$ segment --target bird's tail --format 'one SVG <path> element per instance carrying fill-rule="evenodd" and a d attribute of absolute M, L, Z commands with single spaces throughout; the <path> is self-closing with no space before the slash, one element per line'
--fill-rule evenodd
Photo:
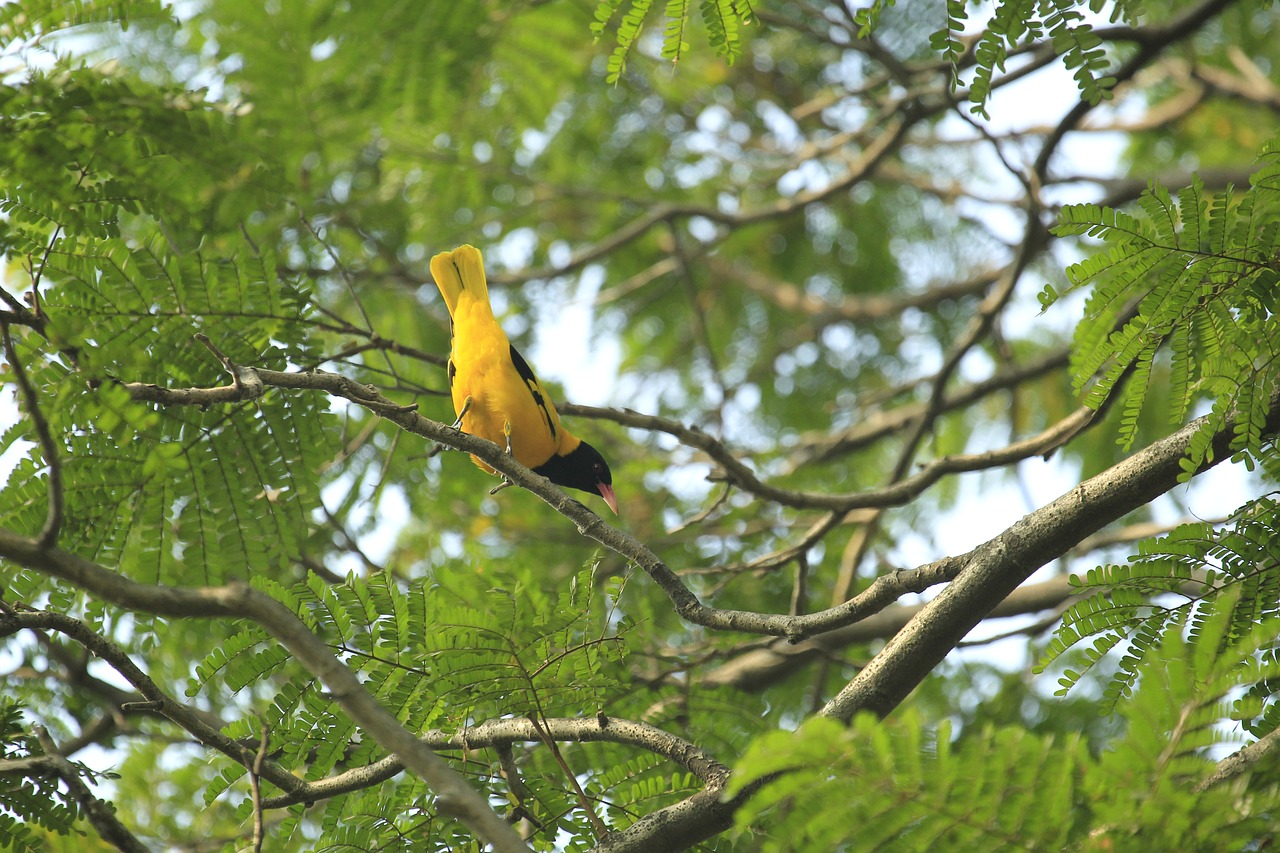
<path fill-rule="evenodd" d="M 486 306 L 490 304 L 481 251 L 470 245 L 463 245 L 451 251 L 437 254 L 431 259 L 430 270 L 452 317 L 460 300 L 464 296 Z"/>

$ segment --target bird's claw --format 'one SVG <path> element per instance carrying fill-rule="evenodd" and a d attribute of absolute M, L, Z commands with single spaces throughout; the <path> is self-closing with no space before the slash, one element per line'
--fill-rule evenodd
<path fill-rule="evenodd" d="M 508 456 L 512 456 L 511 436 L 512 428 L 509 420 L 504 423 L 505 451 Z M 499 492 L 514 485 L 514 483 L 504 475 L 499 474 L 502 476 L 502 482 L 489 490 L 490 496 L 495 495 Z"/>
<path fill-rule="evenodd" d="M 461 431 L 463 420 L 470 409 L 472 404 L 472 398 L 469 394 L 465 399 L 461 410 L 458 414 L 457 418 L 451 426 L 453 430 Z"/>

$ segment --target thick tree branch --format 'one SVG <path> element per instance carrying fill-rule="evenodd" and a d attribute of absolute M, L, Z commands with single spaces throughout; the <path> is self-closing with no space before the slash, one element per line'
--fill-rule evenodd
<path fill-rule="evenodd" d="M 755 790 L 751 789 L 741 792 L 731 800 L 722 799 L 724 783 L 709 786 L 702 791 L 674 805 L 647 814 L 624 831 L 606 837 L 593 849 L 593 853 L 648 853 L 683 850 L 733 827 L 733 814 Z"/>
<path fill-rule="evenodd" d="M 581 533 L 641 567 L 657 582 L 671 600 L 678 614 L 689 622 L 710 628 L 782 636 L 796 641 L 854 623 L 885 608 L 906 592 L 918 592 L 943 580 L 951 580 L 969 560 L 968 555 L 943 559 L 908 573 L 882 576 L 858 596 L 832 608 L 803 615 L 777 614 L 718 609 L 703 604 L 668 565 L 643 543 L 604 522 L 598 515 L 522 465 L 496 445 L 452 429 L 387 400 L 373 388 L 332 373 L 288 373 L 259 369 L 254 372 L 263 385 L 324 391 L 366 407 L 415 434 L 476 455 L 506 477 L 539 497 L 575 524 Z M 1174 485 L 1187 438 L 1204 423 L 1202 419 L 1089 481 L 1100 489 L 1110 489 L 1136 478 L 1144 484 L 1142 494 L 1160 495 Z M 1078 412 L 1036 437 L 1001 451 L 1011 461 L 1051 450 L 1088 420 L 1087 412 Z M 902 481 L 902 485 L 875 493 L 880 505 L 891 505 L 928 477 L 936 477 L 948 466 L 974 465 L 979 468 L 994 464 L 989 454 L 977 454 L 981 459 L 962 457 L 938 460 L 919 474 Z M 1088 523 L 1078 530 L 1056 531 L 1056 536 L 1077 536 L 1027 572 L 1056 557 L 1101 526 L 1146 503 L 1149 499 L 1124 501 L 1131 493 L 1121 488 L 1114 515 L 1086 514 Z M 682 440 L 701 442 L 706 435 L 660 418 L 610 410 L 608 415 L 628 425 L 664 428 L 678 433 Z M 1161 461 L 1149 476 L 1131 473 L 1132 460 L 1154 455 Z M 166 400 L 170 391 L 136 384 L 125 386 L 148 399 Z M 1015 582 L 990 602 L 988 609 L 1019 585 Z M 194 390 L 179 393 L 175 400 L 189 403 Z M 859 506 L 855 494 L 841 508 Z M 1170 450 L 1170 441 L 1183 450 Z M 1219 441 L 1226 442 L 1230 427 Z"/>
<path fill-rule="evenodd" d="M 963 636 L 1036 569 L 1060 555 L 1109 522 L 1145 504 L 1176 485 L 1190 437 L 1205 424 L 1202 417 L 1084 483 L 1042 509 L 1033 512 L 1000 535 L 961 558 L 966 571 L 918 613 L 821 713 L 844 721 L 864 709 L 887 715 L 959 642 Z M 606 839 L 594 849 L 600 853 L 644 853 L 652 849 L 681 850 L 729 828 L 737 806 L 754 792 L 745 790 L 733 801 L 719 800 L 710 787 L 699 794 L 648 815 L 623 832 Z M 1234 425 L 1226 422 L 1214 438 L 1212 458 L 1199 468 L 1200 472 L 1219 462 L 1229 447 Z M 1280 428 L 1280 393 L 1271 402 L 1267 424 L 1269 434 Z M 1240 760 L 1270 752 L 1274 740 Z M 1224 774 L 1239 772 L 1233 764 Z"/>
<path fill-rule="evenodd" d="M 891 607 L 846 627 L 822 634 L 800 643 L 775 642 L 768 647 L 743 653 L 700 677 L 701 684 L 716 687 L 724 686 L 750 691 L 762 690 L 793 674 L 814 660 L 823 659 L 849 646 L 874 640 L 890 638 L 903 628 L 925 608 L 925 604 Z M 1080 591 L 1072 586 L 1067 576 L 1059 576 L 1050 580 L 1016 589 L 987 614 L 989 619 L 1035 613 L 1070 602 Z"/>
<path fill-rule="evenodd" d="M 1195 790 L 1200 793 L 1250 771 L 1262 760 L 1273 756 L 1280 747 L 1280 729 L 1272 731 L 1260 739 L 1246 746 L 1220 762 L 1216 770 L 1197 785 Z"/>
<path fill-rule="evenodd" d="M 1060 556 L 1087 536 L 1172 489 L 1178 482 L 1191 438 L 1208 423 L 1206 415 L 1081 484 L 1048 505 L 1029 514 L 1002 533 L 970 552 L 964 569 L 954 581 L 934 599 L 820 712 L 845 722 L 862 709 L 886 716 L 991 610 L 1037 569 Z M 1225 423 L 1214 437 L 1212 455 L 1196 472 L 1207 470 L 1229 455 L 1234 423 Z M 1280 394 L 1272 398 L 1265 430 L 1272 435 L 1280 426 Z"/>
<path fill-rule="evenodd" d="M 889 607 L 854 624 L 796 643 L 777 641 L 744 651 L 698 677 L 700 682 L 712 687 L 724 686 L 750 691 L 763 690 L 799 671 L 813 661 L 827 660 L 849 646 L 893 637 L 924 609 L 925 603 Z M 1071 583 L 1069 575 L 1060 575 L 1048 580 L 1019 587 L 988 613 L 987 618 L 1001 618 L 1060 610 L 1081 595 L 1081 589 Z M 1088 538 L 1072 549 L 1073 553 L 1083 553 L 1166 534 L 1177 525 L 1135 524 L 1117 531 L 1107 531 Z M 1202 593 L 1202 584 L 1189 584 L 1189 594 Z"/>

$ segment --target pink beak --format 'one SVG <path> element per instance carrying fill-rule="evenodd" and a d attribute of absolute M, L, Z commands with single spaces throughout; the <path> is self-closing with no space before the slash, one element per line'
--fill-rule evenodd
<path fill-rule="evenodd" d="M 614 491 L 610 485 L 603 483 L 598 483 L 598 490 L 606 503 L 616 516 L 618 513 L 617 500 Z"/>

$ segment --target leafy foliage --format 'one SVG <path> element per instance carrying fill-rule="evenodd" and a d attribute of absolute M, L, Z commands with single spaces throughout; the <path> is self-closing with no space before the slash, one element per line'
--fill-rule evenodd
<path fill-rule="evenodd" d="M 870 715 L 859 715 L 849 728 L 821 718 L 807 722 L 796 733 L 776 732 L 757 740 L 735 769 L 734 790 L 762 781 L 765 785 L 739 814 L 738 827 L 747 829 L 771 814 L 762 850 L 838 849 L 855 839 L 866 846 L 908 850 L 956 850 L 989 849 L 1014 839 L 1031 847 L 1059 848 L 1068 836 L 1067 805 L 1072 801 L 1076 773 L 1086 754 L 1077 739 L 1061 744 L 1016 730 L 984 730 L 953 745 L 948 725 L 930 732 L 915 715 L 905 715 L 886 725 Z M 981 796 L 962 796 L 959 791 L 982 792 Z"/>
<path fill-rule="evenodd" d="M 315 481 L 302 473 L 317 470 L 330 453 L 321 425 L 325 403 L 319 399 L 267 397 L 248 418 L 235 411 L 149 407 L 134 401 L 117 383 L 145 377 L 158 384 L 217 385 L 222 367 L 192 336 L 204 333 L 236 363 L 285 364 L 310 360 L 309 287 L 280 277 L 275 254 L 248 245 L 225 251 L 198 241 L 220 216 L 238 216 L 246 198 L 273 186 L 266 173 L 235 173 L 230 151 L 237 144 L 218 113 L 179 90 L 163 90 L 86 68 L 57 77 L 36 74 L 26 87 L 0 87 L 0 131 L 14 139 L 7 153 L 15 168 L 0 180 L 0 251 L 28 259 L 31 279 L 59 282 L 42 297 L 48 323 L 21 341 L 19 351 L 38 386 L 52 390 L 45 414 L 57 434 L 69 437 L 59 453 L 74 485 L 66 491 L 69 544 L 93 559 L 122 560 L 142 579 L 171 582 L 194 577 L 209 583 L 284 564 L 307 534 L 305 514 L 317 501 Z M 44 512 L 46 461 L 31 456 L 11 475 L 0 523 L 31 532 Z M 180 174 L 190 178 L 198 165 L 175 150 L 201 149 L 203 181 L 228 183 L 222 193 L 192 197 Z M 5 435 L 4 446 L 32 435 L 25 420 Z M 154 354 L 166 353 L 165 376 L 155 373 Z M 87 382 L 93 394 L 74 393 Z"/>
<path fill-rule="evenodd" d="M 42 836 L 42 831 L 64 835 L 72 833 L 80 812 L 79 804 L 66 794 L 55 775 L 48 773 L 27 775 L 0 773 L 0 841 L 6 850 L 15 853 L 36 853 L 46 849 L 47 838 Z M 22 706 L 6 700 L 0 702 L 0 765 L 11 760 L 42 756 L 45 752 L 34 737 L 25 733 Z"/>
<path fill-rule="evenodd" d="M 210 583 L 245 574 L 245 566 L 280 567 L 298 552 L 309 527 L 304 512 L 318 500 L 313 479 L 299 475 L 318 468 L 329 456 L 322 430 L 324 400 L 270 395 L 247 417 L 240 416 L 241 406 L 213 409 L 152 407 L 133 401 L 115 378 L 147 375 L 146 354 L 157 350 L 175 353 L 162 380 L 186 385 L 219 384 L 217 361 L 191 338 L 197 332 L 212 336 L 236 363 L 284 364 L 304 351 L 298 347 L 304 324 L 305 293 L 278 279 L 270 257 L 208 258 L 197 252 L 175 257 L 157 237 L 145 247 L 132 248 L 116 238 L 82 241 L 78 253 L 61 255 L 47 270 L 64 281 L 44 302 L 57 320 L 47 328 L 48 340 L 29 335 L 21 352 L 41 386 L 63 389 L 46 415 L 59 433 L 72 437 L 59 452 L 76 485 L 67 491 L 68 543 L 95 559 L 122 560 L 142 579 L 170 582 L 194 576 Z M 46 485 L 42 465 L 29 458 L 11 476 L 12 499 L 0 514 L 4 524 L 29 531 L 43 512 Z M 70 392 L 88 376 L 97 388 L 90 396 Z M 26 422 L 5 437 L 9 442 L 28 434 Z M 261 318 L 247 322 L 228 320 L 247 316 Z M 68 353 L 77 370 L 68 370 Z"/>
<path fill-rule="evenodd" d="M 598 41 L 611 25 L 615 26 L 615 44 L 608 58 L 606 80 L 610 83 L 618 82 L 625 70 L 627 59 L 639 40 L 648 17 L 654 6 L 653 0 L 598 0 L 590 29 Z M 715 53 L 731 64 L 742 55 L 741 29 L 752 22 L 753 11 L 749 0 L 699 0 L 698 8 L 709 42 Z M 665 18 L 660 53 L 661 57 L 677 63 L 689 49 L 686 32 L 692 16 L 691 0 L 667 0 L 663 8 Z"/>
<path fill-rule="evenodd" d="M 1238 688 L 1277 677 L 1280 665 L 1270 650 L 1280 621 L 1266 620 L 1238 633 L 1235 609 L 1223 605 L 1169 620 L 1157 633 L 1149 656 L 1136 666 L 1140 680 L 1128 703 L 1119 707 L 1128 728 L 1101 756 L 1093 756 L 1078 737 L 1037 736 L 1020 729 L 987 727 L 954 735 L 947 723 L 932 729 L 912 714 L 885 721 L 863 714 L 848 729 L 821 718 L 808 721 L 796 733 L 774 732 L 757 739 L 734 771 L 733 791 L 762 786 L 737 816 L 739 830 L 757 833 L 764 851 L 856 848 L 932 851 L 965 851 L 977 849 L 1062 849 L 1086 842 L 1119 851 L 1161 849 L 1234 850 L 1268 836 L 1280 798 L 1276 787 L 1227 785 L 1196 792 L 1194 784 L 1214 769 L 1213 748 L 1239 739 L 1223 723 L 1238 716 Z"/>
<path fill-rule="evenodd" d="M 1092 569 L 1084 580 L 1073 579 L 1088 596 L 1069 608 L 1037 668 L 1042 671 L 1083 641 L 1092 641 L 1083 652 L 1083 670 L 1068 668 L 1060 678 L 1060 696 L 1076 684 L 1085 672 L 1115 648 L 1124 651 L 1105 691 L 1105 709 L 1111 709 L 1131 694 L 1147 659 L 1160 650 L 1160 639 L 1173 625 L 1187 623 L 1195 636 L 1201 635 L 1206 614 L 1221 611 L 1226 631 L 1224 642 L 1234 643 L 1259 625 L 1280 618 L 1280 541 L 1276 535 L 1280 520 L 1280 501 L 1271 495 L 1249 503 L 1221 527 L 1208 523 L 1183 525 L 1161 538 L 1143 543 L 1127 564 Z M 1264 682 L 1251 686 L 1257 700 L 1267 703 L 1271 687 Z"/>
<path fill-rule="evenodd" d="M 535 720 L 587 716 L 606 710 L 625 684 L 618 678 L 630 623 L 594 592 L 588 567 L 559 592 L 529 588 L 515 577 L 458 574 L 446 582 L 422 580 L 405 585 L 384 573 L 332 585 L 313 575 L 304 583 L 285 588 L 264 580 L 256 582 L 290 607 L 319 635 L 330 639 L 338 655 L 360 675 L 373 694 L 411 730 L 462 733 L 475 721 L 496 720 L 518 708 Z M 230 728 L 231 735 L 256 741 L 264 725 L 281 763 L 312 779 L 320 779 L 342 767 L 366 765 L 384 757 L 381 751 L 359 732 L 310 675 L 295 669 L 284 652 L 257 627 L 251 627 L 205 657 L 187 691 L 190 696 L 223 686 L 238 692 L 268 686 L 274 695 L 261 722 L 247 720 Z M 467 843 L 453 823 L 436 819 L 430 791 L 417 782 L 405 781 L 378 792 L 335 798 L 326 808 L 326 823 L 359 828 L 381 846 L 407 833 L 438 850 Z M 593 794 L 616 810 L 613 822 L 629 823 L 628 804 L 663 802 L 698 789 L 700 781 L 673 777 L 664 761 L 633 759 L 592 781 Z M 512 805 L 542 828 L 540 834 L 549 845 L 560 830 L 585 839 L 593 834 L 557 767 L 541 766 L 526 777 L 528 797 Z M 210 803 L 244 778 L 245 768 L 232 764 L 204 794 Z M 367 810 L 362 804 L 370 797 L 390 797 L 403 800 L 402 821 L 385 821 L 386 809 Z M 466 755 L 473 772 L 497 781 L 497 760 L 473 751 Z"/>
<path fill-rule="evenodd" d="M 965 45 L 961 37 L 963 33 L 968 14 L 965 0 L 946 0 L 946 26 L 934 32 L 930 38 L 931 47 L 950 62 L 953 75 L 953 85 L 959 85 L 959 62 L 965 52 Z"/>
<path fill-rule="evenodd" d="M 1083 99 L 1094 105 L 1112 98 L 1115 78 L 1106 73 L 1112 61 L 1082 10 L 1086 7 L 1095 14 L 1106 5 L 1112 5 L 1112 21 L 1135 18 L 1138 2 L 1106 4 L 1096 0 L 1085 3 L 1074 0 L 1001 0 L 995 6 L 973 49 L 973 77 L 967 91 L 971 112 L 987 117 L 986 104 L 991 95 L 996 72 L 1004 72 L 1011 52 L 1048 37 L 1050 44 L 1068 69 L 1074 69 L 1073 75 Z M 955 70 L 967 47 L 958 35 L 963 32 L 968 15 L 965 0 L 947 0 L 947 25 L 930 36 L 931 45 L 950 60 Z"/>
<path fill-rule="evenodd" d="M 1191 472 L 1208 456 L 1208 437 L 1232 411 L 1241 413 L 1232 447 L 1259 452 L 1267 407 L 1276 388 L 1278 327 L 1276 294 L 1280 268 L 1280 150 L 1274 142 L 1263 151 L 1247 192 L 1209 194 L 1198 177 L 1175 197 L 1156 183 L 1141 196 L 1137 215 L 1089 204 L 1065 206 L 1055 234 L 1086 235 L 1104 240 L 1108 248 L 1066 269 L 1072 290 L 1092 284 L 1084 318 L 1077 330 L 1072 364 L 1077 392 L 1089 386 L 1086 403 L 1097 408 L 1122 387 L 1123 418 L 1118 440 L 1127 448 L 1133 441 L 1162 348 L 1168 344 L 1169 420 L 1179 424 L 1196 398 L 1204 394 L 1214 401 L 1213 414 L 1184 466 Z M 1061 296 L 1050 286 L 1041 298 L 1048 307 Z"/>
<path fill-rule="evenodd" d="M 78 0 L 75 2 L 55 2 L 35 4 L 6 4 L 0 7 L 0 42 L 36 39 L 52 33 L 64 34 L 75 29 L 90 29 L 103 24 L 116 25 L 127 29 L 131 21 L 169 18 L 170 12 L 159 0 L 117 0 L 106 2 Z"/>

